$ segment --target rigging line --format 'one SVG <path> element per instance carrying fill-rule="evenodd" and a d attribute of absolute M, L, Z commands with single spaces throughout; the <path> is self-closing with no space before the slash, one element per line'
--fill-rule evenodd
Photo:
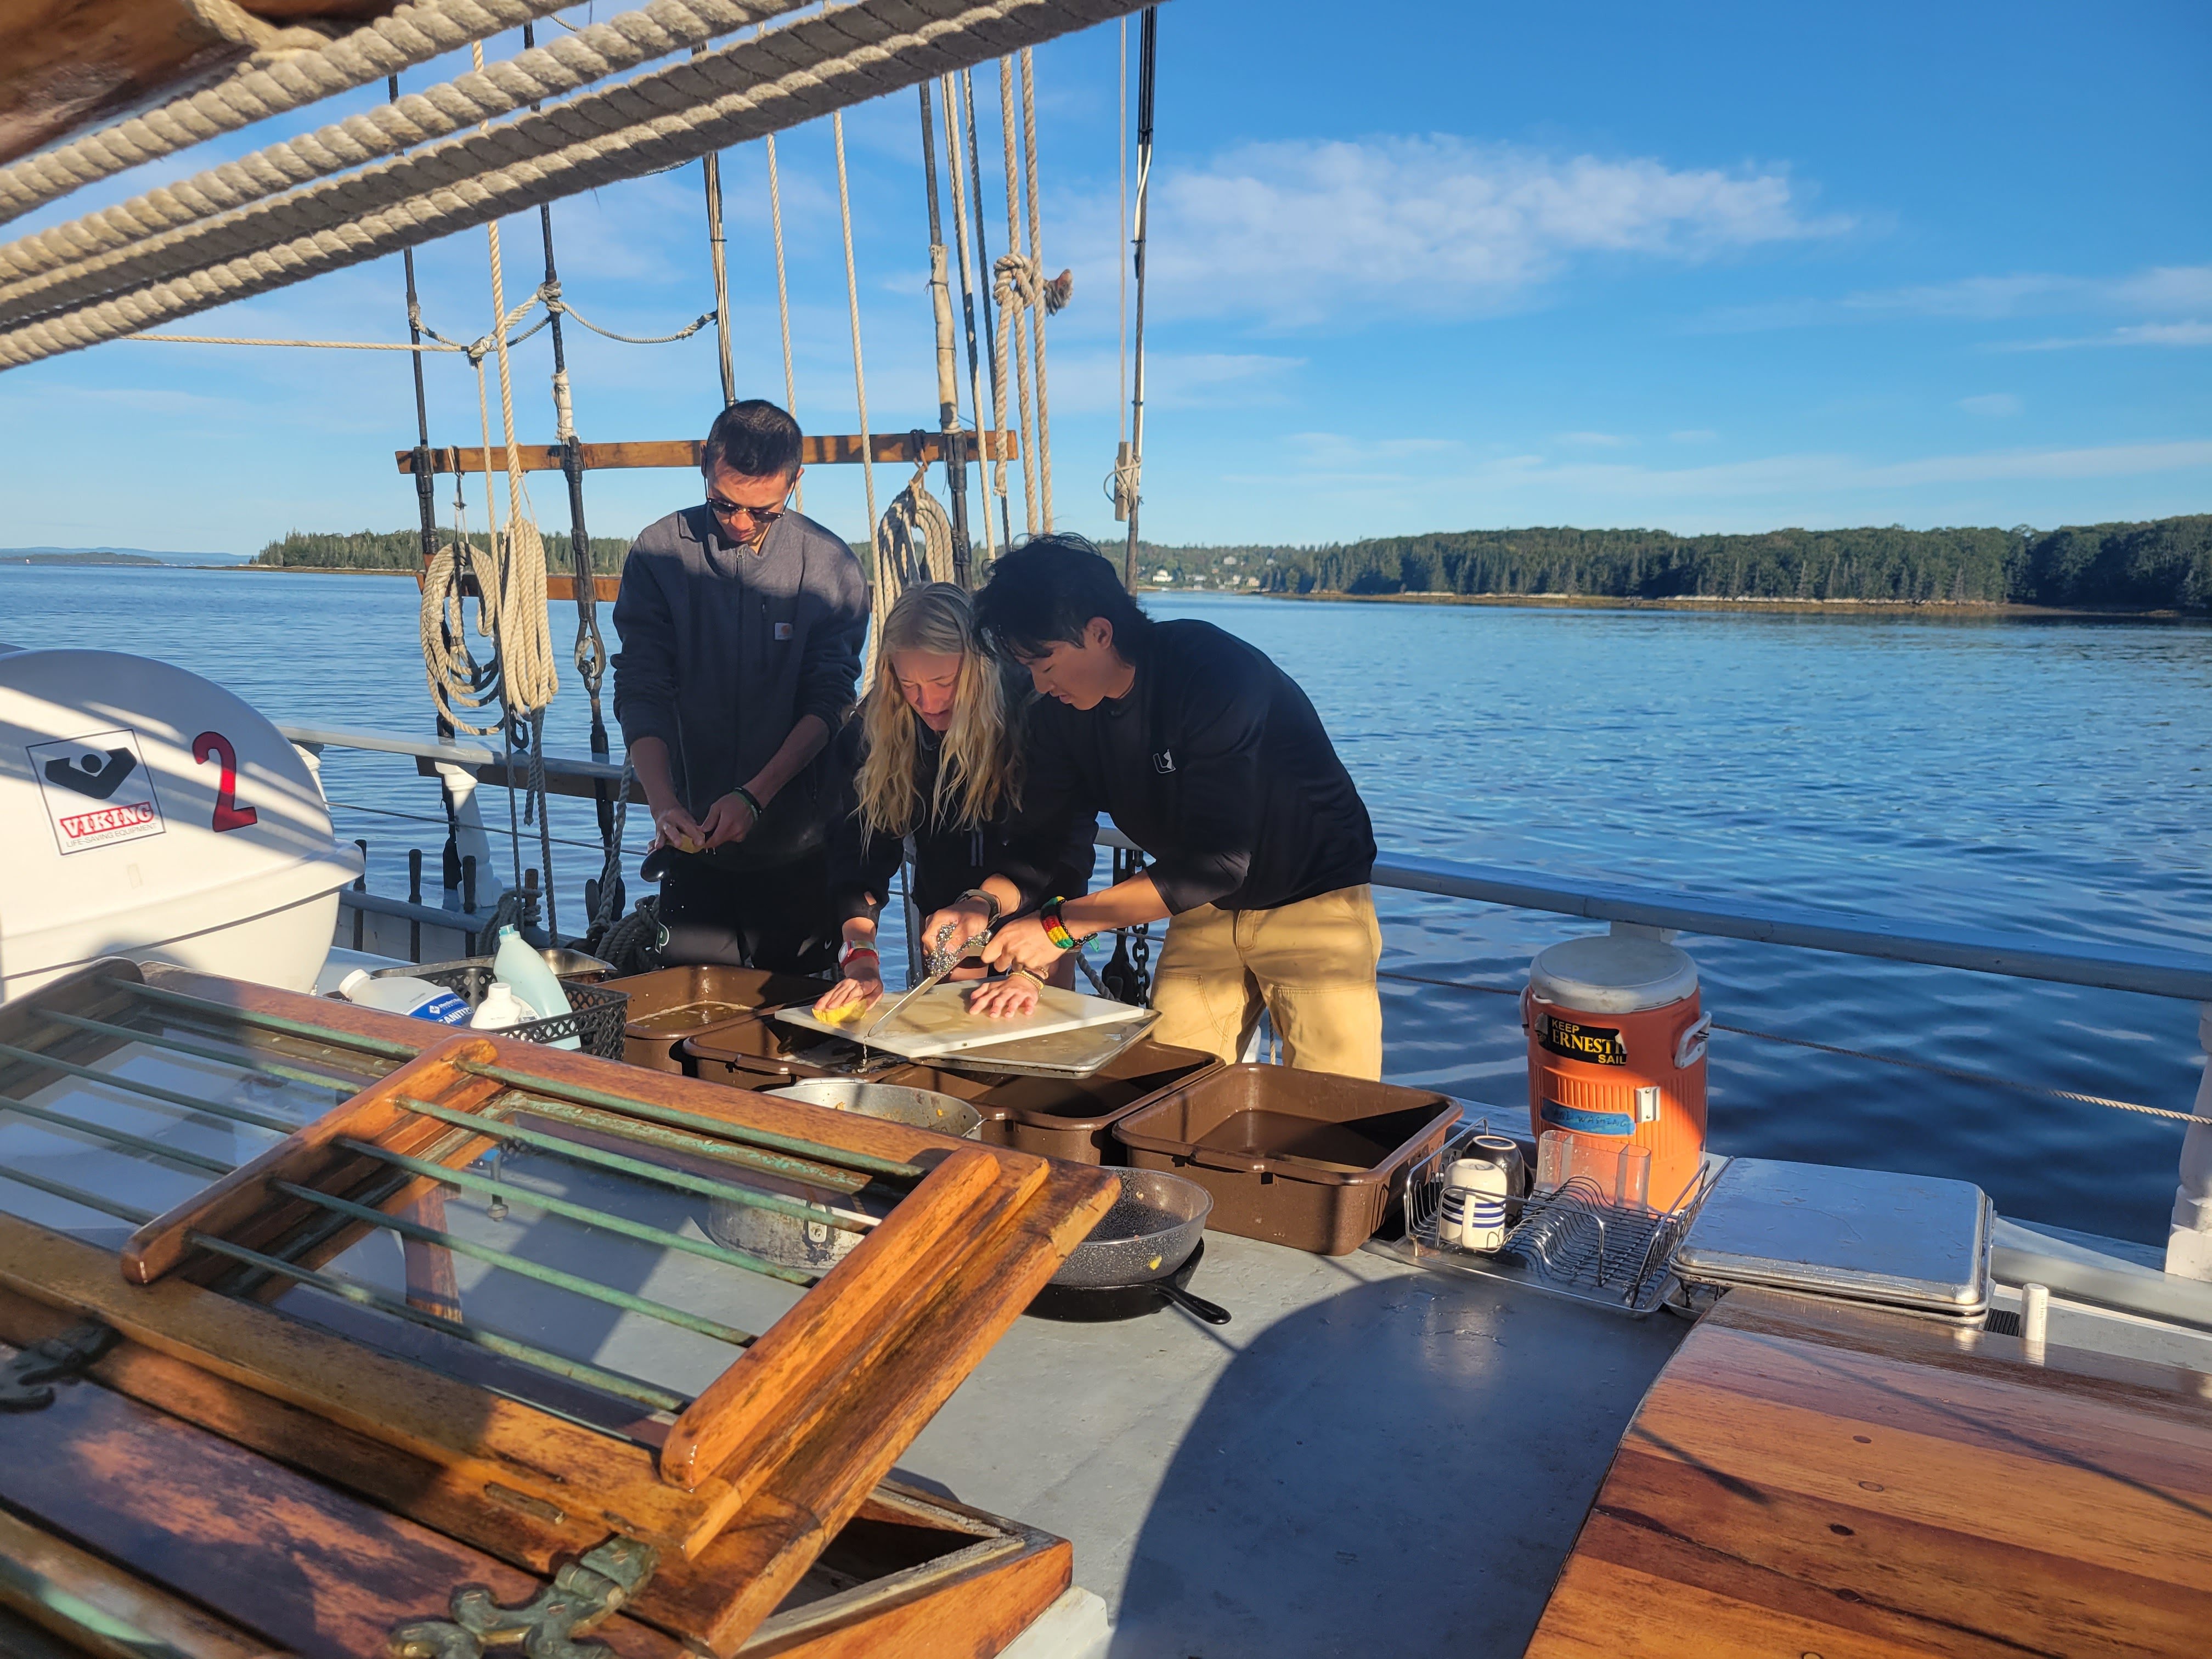
<path fill-rule="evenodd" d="M 124 337 L 133 341 L 260 347 L 352 349 L 426 353 L 465 354 L 467 347 L 442 342 L 409 343 L 194 336 L 160 333 L 148 333 Z"/>
<path fill-rule="evenodd" d="M 848 301 L 865 485 L 870 534 L 872 539 L 878 520 L 873 472 L 872 441 L 869 428 L 861 339 L 843 125 L 841 109 L 833 113 L 833 127 L 844 252 L 848 288 Z M 871 659 L 878 631 L 870 631 Z M 879 587 L 883 573 L 877 572 Z"/>
<path fill-rule="evenodd" d="M 980 432 L 983 424 L 976 323 L 966 224 L 964 161 L 960 143 L 957 82 L 950 73 L 940 77 L 947 162 L 960 278 L 969 387 L 969 405 L 975 428 Z M 987 562 L 996 557 L 996 538 L 990 506 L 989 467 L 979 441 L 976 455 Z"/>
<path fill-rule="evenodd" d="M 786 411 L 797 419 L 797 407 L 785 251 L 775 134 L 767 134 L 765 143 L 784 374 L 787 398 Z M 803 471 L 793 492 L 793 508 L 804 513 Z"/>
<path fill-rule="evenodd" d="M 1147 6 L 1141 18 L 1139 39 L 1137 187 L 1133 221 L 1126 222 L 1131 239 L 1131 261 L 1136 289 L 1132 343 L 1129 443 L 1121 487 L 1126 500 L 1127 531 L 1124 555 L 1125 586 L 1135 588 L 1139 542 L 1144 397 L 1144 333 L 1146 294 L 1146 254 L 1157 62 L 1158 7 Z"/>
<path fill-rule="evenodd" d="M 1712 1029 L 1754 1039 L 1903 1068 L 1920 1071 L 1960 1081 L 2110 1108 L 2181 1122 L 2212 1127 L 2211 1118 L 2082 1092 L 2054 1088 L 1904 1057 L 1853 1049 L 1785 1035 L 1717 1023 Z M 1516 988 L 1490 986 L 1378 969 L 1378 978 L 1462 991 L 1518 998 L 1522 991 Z"/>
<path fill-rule="evenodd" d="M 1128 131 L 1127 127 L 1128 21 L 1126 15 L 1119 20 L 1119 48 L 1117 146 L 1119 176 L 1119 225 L 1128 224 Z M 1127 435 L 1127 264 L 1117 258 L 1117 448 L 1125 444 Z M 1120 499 L 1117 480 L 1116 501 Z"/>
<path fill-rule="evenodd" d="M 999 61 L 1001 127 L 1009 250 L 996 266 L 996 293 L 1003 324 L 1011 308 L 1011 325 L 1001 327 L 1001 349 L 1011 344 L 1016 379 L 1016 407 L 1020 428 L 1026 530 L 1033 536 L 1040 528 L 1027 325 L 1036 274 L 1033 262 L 1025 262 L 1023 253 L 1018 199 L 1020 170 L 1018 163 L 1012 57 L 1002 57 Z"/>
<path fill-rule="evenodd" d="M 719 368 L 726 408 L 737 401 L 730 325 L 723 194 L 719 150 L 708 150 L 702 158 L 702 175 L 708 245 L 714 299 L 714 317 L 717 324 Z M 704 46 L 693 47 L 694 59 L 704 55 Z"/>
<path fill-rule="evenodd" d="M 1030 238 L 1030 285 L 1037 432 L 1036 455 L 1042 527 L 1049 534 L 1054 526 L 1045 321 L 1054 307 L 1046 293 L 1042 240 L 1038 151 L 1035 100 L 1035 70 L 1032 50 L 1025 46 L 1019 53 L 1024 152 Z"/>
<path fill-rule="evenodd" d="M 971 72 L 964 66 L 959 72 L 970 179 L 973 183 L 974 226 L 979 282 L 990 277 L 993 269 L 988 252 L 983 204 L 983 178 Z M 999 323 L 988 297 L 982 307 L 986 342 L 993 367 L 993 427 L 1002 430 L 1009 425 L 1005 416 L 1006 392 L 1004 355 L 999 342 Z M 1002 458 L 993 470 L 994 486 L 1000 499 L 1001 541 L 1011 548 L 1012 538 L 1007 467 Z"/>
<path fill-rule="evenodd" d="M 659 337 L 633 337 L 622 334 L 599 325 L 582 315 L 572 304 L 563 301 L 557 305 L 558 311 L 592 332 L 619 343 L 641 346 L 647 346 L 679 342 L 690 337 L 709 324 L 719 322 L 718 312 L 714 309 L 702 313 L 690 323 L 676 331 Z M 726 308 L 726 295 L 718 294 L 718 307 Z"/>

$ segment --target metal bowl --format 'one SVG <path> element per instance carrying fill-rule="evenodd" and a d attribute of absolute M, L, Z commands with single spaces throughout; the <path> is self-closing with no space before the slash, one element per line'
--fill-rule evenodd
<path fill-rule="evenodd" d="M 710 1201 L 704 1230 L 716 1243 L 758 1255 L 780 1266 L 826 1271 L 855 1248 L 864 1235 L 715 1198 Z M 933 1091 L 848 1079 L 803 1080 L 763 1092 L 967 1139 L 978 1138 L 982 1115 L 970 1103 Z M 808 1201 L 881 1215 L 888 1212 L 889 1200 L 879 1202 L 868 1192 L 850 1194 L 778 1179 L 770 1183 L 775 1191 Z"/>
<path fill-rule="evenodd" d="M 983 1115 L 973 1105 L 950 1094 L 908 1086 L 851 1079 L 828 1078 L 804 1080 L 763 1091 L 769 1094 L 966 1139 L 978 1138 Z"/>

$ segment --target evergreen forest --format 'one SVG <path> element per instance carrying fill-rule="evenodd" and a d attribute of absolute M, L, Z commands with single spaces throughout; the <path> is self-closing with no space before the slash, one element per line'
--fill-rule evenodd
<path fill-rule="evenodd" d="M 1970 603 L 2212 613 L 2212 514 L 2149 521 L 2039 530 L 1867 528 L 1682 537 L 1662 531 L 1553 528 L 1443 532 L 1322 546 L 1140 546 L 1140 580 L 1152 586 L 1300 594 L 1551 596 L 1654 599 L 1802 599 L 1906 603 Z M 414 569 L 421 559 L 416 531 L 343 534 L 292 532 L 263 549 L 256 562 L 289 568 Z M 617 572 L 629 544 L 624 538 L 592 538 L 593 568 Z M 546 532 L 549 561 L 556 570 L 568 567 L 568 532 Z"/>

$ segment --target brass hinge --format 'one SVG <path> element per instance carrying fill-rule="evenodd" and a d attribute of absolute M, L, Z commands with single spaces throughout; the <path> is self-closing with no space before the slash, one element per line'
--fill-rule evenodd
<path fill-rule="evenodd" d="M 391 1659 L 480 1659 L 488 1647 L 519 1647 L 526 1659 L 604 1659 L 613 1651 L 603 1642 L 573 1640 L 613 1614 L 647 1582 L 657 1565 L 657 1552 L 641 1541 L 617 1537 L 593 1548 L 577 1561 L 558 1568 L 552 1583 L 519 1608 L 499 1606 L 487 1588 L 471 1583 L 454 1590 L 449 1601 L 451 1620 L 416 1620 L 394 1629 L 386 1641 Z"/>
<path fill-rule="evenodd" d="M 117 1330 L 96 1321 L 87 1321 L 22 1349 L 0 1370 L 0 1411 L 33 1411 L 51 1405 L 56 1396 L 52 1383 L 74 1377 L 100 1358 L 119 1338 Z"/>

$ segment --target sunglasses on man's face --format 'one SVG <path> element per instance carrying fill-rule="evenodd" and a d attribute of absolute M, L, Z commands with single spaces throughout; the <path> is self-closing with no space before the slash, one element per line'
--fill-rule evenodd
<path fill-rule="evenodd" d="M 781 504 L 774 507 L 753 507 L 730 501 L 710 492 L 706 498 L 706 505 L 719 520 L 730 525 L 746 524 L 761 530 L 769 529 L 782 515 L 785 509 Z"/>

